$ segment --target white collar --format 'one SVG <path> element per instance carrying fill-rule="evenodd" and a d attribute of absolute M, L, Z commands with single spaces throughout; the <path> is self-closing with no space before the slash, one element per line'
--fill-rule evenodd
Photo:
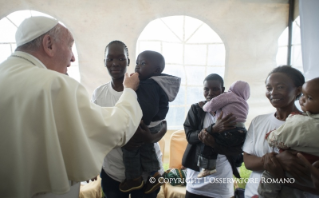
<path fill-rule="evenodd" d="M 16 51 L 10 56 L 14 58 L 19 58 L 28 62 L 31 63 L 31 64 L 41 68 L 45 68 L 47 69 L 45 65 L 38 59 L 32 55 L 28 53 L 20 51 Z"/>

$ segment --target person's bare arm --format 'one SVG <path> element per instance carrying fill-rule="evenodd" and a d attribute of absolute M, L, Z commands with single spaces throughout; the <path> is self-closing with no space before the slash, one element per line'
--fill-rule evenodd
<path fill-rule="evenodd" d="M 264 158 L 265 158 L 267 154 L 262 157 L 258 157 L 254 155 L 249 154 L 244 152 L 244 162 L 245 166 L 248 170 L 255 171 L 263 171 L 264 169 Z M 270 154 L 272 153 L 267 153 Z"/>
<path fill-rule="evenodd" d="M 139 76 L 138 78 L 139 74 L 138 73 L 134 73 L 129 76 L 126 72 L 125 77 L 123 82 L 123 86 L 126 88 L 130 88 L 134 90 L 135 91 L 136 91 L 139 85 Z"/>

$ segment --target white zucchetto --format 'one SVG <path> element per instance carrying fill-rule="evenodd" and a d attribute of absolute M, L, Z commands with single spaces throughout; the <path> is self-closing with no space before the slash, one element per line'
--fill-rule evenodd
<path fill-rule="evenodd" d="M 58 20 L 51 18 L 41 16 L 37 16 L 35 17 L 31 17 L 26 19 L 22 22 L 18 28 L 15 36 L 17 47 L 18 47 L 31 41 L 37 38 L 50 30 L 55 26 L 58 24 Z"/>

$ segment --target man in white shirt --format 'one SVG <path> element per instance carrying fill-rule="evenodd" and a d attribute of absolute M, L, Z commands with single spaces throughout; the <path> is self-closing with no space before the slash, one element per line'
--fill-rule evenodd
<path fill-rule="evenodd" d="M 135 91 L 139 83 L 138 74 L 133 74 L 130 78 L 127 74 L 123 84 L 124 88 L 122 96 L 113 108 L 103 108 L 90 102 L 88 94 L 83 86 L 66 75 L 67 69 L 74 60 L 72 51 L 73 39 L 71 33 L 56 20 L 45 17 L 32 17 L 22 22 L 17 31 L 16 36 L 17 49 L 7 60 L 0 64 L 0 89 L 1 93 L 0 106 L 0 123 L 1 133 L 0 144 L 1 168 L 0 197 L 55 197 L 59 195 L 66 197 L 78 197 L 80 181 L 85 181 L 98 175 L 105 155 L 114 148 L 123 146 L 130 140 L 137 128 L 142 117 L 142 112 L 138 103 Z"/>
<path fill-rule="evenodd" d="M 91 101 L 103 107 L 113 107 L 122 96 L 123 98 L 124 91 L 123 82 L 125 73 L 130 61 L 128 55 L 128 50 L 125 44 L 120 41 L 113 41 L 106 46 L 105 55 L 105 65 L 112 79 L 112 81 L 98 87 L 94 92 Z M 158 190 L 149 194 L 145 194 L 143 189 L 134 190 L 129 193 L 124 193 L 119 190 L 119 185 L 125 178 L 125 169 L 123 161 L 123 154 L 121 148 L 116 147 L 106 155 L 101 172 L 103 193 L 109 198 L 128 198 L 129 194 L 133 198 L 156 198 Z M 130 141 L 125 147 L 129 149 L 129 147 L 137 147 L 146 142 L 153 143 L 158 141 L 163 137 L 166 132 L 166 121 L 159 133 L 153 134 L 150 133 L 147 126 L 142 124 L 138 129 L 144 131 L 144 134 L 140 133 L 136 133 Z M 160 165 L 162 168 L 161 160 L 161 152 L 157 143 L 154 146 Z M 163 174 L 163 170 L 161 167 L 160 173 Z M 149 175 L 144 175 L 146 179 Z"/>

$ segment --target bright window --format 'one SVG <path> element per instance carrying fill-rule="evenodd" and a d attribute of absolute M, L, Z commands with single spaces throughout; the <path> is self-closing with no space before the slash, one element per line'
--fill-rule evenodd
<path fill-rule="evenodd" d="M 301 50 L 301 44 L 300 23 L 300 17 L 298 16 L 294 21 L 293 23 L 292 42 L 291 65 L 293 67 L 299 70 L 303 73 L 302 55 Z M 288 26 L 283 32 L 281 35 L 278 40 L 278 44 L 277 61 L 277 65 L 287 65 L 287 61 L 288 33 Z"/>
<path fill-rule="evenodd" d="M 29 10 L 24 10 L 22 11 L 17 11 L 12 13 L 5 17 L 0 20 L 0 29 L 6 31 L 0 31 L 0 63 L 7 59 L 15 50 L 16 48 L 15 35 L 17 28 L 22 22 L 23 20 L 32 16 L 44 16 L 52 18 L 54 18 L 46 14 L 37 11 Z M 72 48 L 76 60 L 71 65 L 68 69 L 68 72 L 69 76 L 75 79 L 80 82 L 80 76 L 78 64 L 78 57 L 76 47 L 74 43 L 73 48 L 73 50 Z"/>
<path fill-rule="evenodd" d="M 293 24 L 292 33 L 292 43 L 291 62 L 291 66 L 297 69 L 302 73 L 304 73 L 303 68 L 302 60 L 301 43 L 300 22 L 300 16 L 299 16 L 294 20 Z M 287 65 L 288 43 L 288 26 L 283 32 L 279 38 L 278 40 L 278 44 L 277 61 L 277 65 Z M 294 102 L 298 109 L 302 111 L 298 100 Z"/>
<path fill-rule="evenodd" d="M 226 54 L 223 42 L 216 32 L 203 22 L 194 18 L 186 16 L 172 16 L 153 20 L 147 25 L 139 37 L 137 43 L 136 56 L 141 52 L 145 50 L 151 50 L 159 52 L 165 57 L 166 65 L 164 73 L 181 77 L 181 86 L 177 97 L 170 105 L 169 113 L 166 117 L 169 129 L 183 129 L 183 124 L 191 104 L 204 100 L 203 91 L 203 81 L 206 76 L 211 73 L 217 73 L 224 78 L 225 64 L 225 58 Z"/>

